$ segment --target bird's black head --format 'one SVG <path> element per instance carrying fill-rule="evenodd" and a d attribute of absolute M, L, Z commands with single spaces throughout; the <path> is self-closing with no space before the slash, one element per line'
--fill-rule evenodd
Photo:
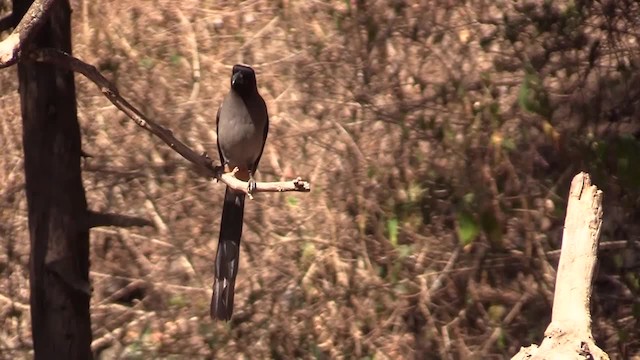
<path fill-rule="evenodd" d="M 257 87 L 256 76 L 254 71 L 250 66 L 238 64 L 233 66 L 231 81 L 231 88 L 241 95 L 249 94 L 257 92 Z"/>

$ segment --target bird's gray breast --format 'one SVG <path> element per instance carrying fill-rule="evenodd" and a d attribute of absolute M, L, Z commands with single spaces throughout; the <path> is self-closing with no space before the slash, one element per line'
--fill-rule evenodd
<path fill-rule="evenodd" d="M 251 114 L 244 102 L 240 97 L 231 95 L 224 99 L 220 112 L 218 122 L 218 141 L 222 155 L 227 163 L 232 167 L 238 167 L 243 168 L 253 165 L 262 152 L 265 121 L 258 118 L 255 114 Z"/>

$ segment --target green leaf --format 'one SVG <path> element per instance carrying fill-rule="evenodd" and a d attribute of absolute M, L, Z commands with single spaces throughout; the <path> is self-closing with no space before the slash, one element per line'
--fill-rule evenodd
<path fill-rule="evenodd" d="M 544 87 L 542 79 L 535 72 L 528 72 L 524 77 L 524 78 L 518 93 L 518 103 L 520 108 L 528 112 L 540 115 L 546 118 L 550 118 L 552 111 L 546 89 Z"/>
<path fill-rule="evenodd" d="M 466 205 L 472 205 L 475 199 L 475 194 L 473 193 L 468 193 L 463 196 L 463 200 Z"/>
<path fill-rule="evenodd" d="M 292 196 L 288 196 L 286 199 L 288 205 L 292 207 L 296 207 L 298 205 L 299 201 L 300 200 L 296 197 Z"/>
<path fill-rule="evenodd" d="M 179 295 L 175 295 L 171 297 L 170 297 L 168 303 L 169 301 L 169 305 L 172 306 L 178 307 L 180 308 L 186 306 L 188 302 L 186 300 L 183 296 Z"/>
<path fill-rule="evenodd" d="M 179 65 L 182 58 L 182 56 L 178 54 L 172 54 L 170 57 L 170 61 L 172 65 Z"/>
<path fill-rule="evenodd" d="M 502 320 L 506 313 L 506 308 L 502 305 L 491 305 L 488 310 L 489 319 L 494 323 L 498 323 Z"/>
<path fill-rule="evenodd" d="M 153 67 L 155 63 L 153 59 L 149 57 L 145 57 L 140 61 L 140 65 L 146 69 L 148 70 L 152 68 L 154 68 Z"/>
<path fill-rule="evenodd" d="M 370 165 L 367 169 L 367 177 L 370 179 L 374 178 L 377 174 L 377 171 L 375 167 L 371 166 Z"/>
<path fill-rule="evenodd" d="M 521 108 L 527 111 L 530 111 L 531 104 L 529 99 L 532 97 L 532 91 L 529 79 L 529 75 L 525 75 L 525 78 L 524 78 L 518 93 L 518 102 Z"/>
<path fill-rule="evenodd" d="M 422 198 L 423 193 L 425 192 L 420 183 L 412 182 L 411 182 L 408 189 L 408 193 L 409 201 L 414 202 L 420 201 L 418 200 Z"/>
<path fill-rule="evenodd" d="M 480 221 L 483 230 L 485 234 L 493 245 L 502 247 L 502 236 L 503 232 L 501 227 L 495 215 L 492 211 L 486 211 L 480 215 Z"/>
<path fill-rule="evenodd" d="M 398 257 L 401 259 L 405 258 L 411 255 L 413 251 L 413 248 L 409 245 L 399 245 L 398 247 L 397 245 Z"/>
<path fill-rule="evenodd" d="M 461 242 L 464 246 L 471 244 L 478 236 L 480 231 L 480 227 L 477 221 L 473 217 L 472 215 L 466 212 L 458 212 L 458 235 Z"/>
<path fill-rule="evenodd" d="M 507 150 L 511 151 L 516 150 L 517 146 L 513 139 L 508 138 L 504 138 L 502 142 L 502 147 Z"/>
<path fill-rule="evenodd" d="M 393 247 L 396 248 L 398 244 L 398 221 L 396 218 L 392 218 L 387 221 L 387 229 L 390 242 Z"/>
<path fill-rule="evenodd" d="M 305 242 L 302 249 L 301 259 L 300 260 L 302 264 L 305 268 L 311 265 L 312 262 L 315 257 L 316 253 L 316 249 L 313 243 L 309 242 Z"/>

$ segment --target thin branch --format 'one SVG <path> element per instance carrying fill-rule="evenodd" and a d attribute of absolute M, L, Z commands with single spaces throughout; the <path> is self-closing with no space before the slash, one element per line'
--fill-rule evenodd
<path fill-rule="evenodd" d="M 558 267 L 551 325 L 547 331 L 556 326 L 573 332 L 577 335 L 586 338 L 591 338 L 590 302 L 592 291 L 592 285 L 597 262 L 597 252 L 603 213 L 602 206 L 602 191 L 592 184 L 588 174 L 580 173 L 574 177 L 571 186 L 563 235 L 561 254 Z"/>
<path fill-rule="evenodd" d="M 189 97 L 189 101 L 193 101 L 197 99 L 200 90 L 201 78 L 201 71 L 197 39 L 195 30 L 191 22 L 177 6 L 176 8 L 176 13 L 184 30 L 187 34 L 186 38 L 192 53 L 192 74 L 193 85 L 191 93 Z"/>
<path fill-rule="evenodd" d="M 145 202 L 145 206 L 150 213 L 153 219 L 152 224 L 154 224 L 159 234 L 165 235 L 169 232 L 169 228 L 163 219 L 159 212 L 155 203 L 149 198 Z"/>
<path fill-rule="evenodd" d="M 125 298 L 127 298 L 137 291 L 140 291 L 145 293 L 149 290 L 147 281 L 140 279 L 131 282 L 126 285 L 105 298 L 101 300 L 101 304 L 110 303 L 114 303 L 120 301 Z"/>
<path fill-rule="evenodd" d="M 13 31 L 12 34 L 0 43 L 0 68 L 4 68 L 15 64 L 20 58 L 26 46 L 28 46 L 30 37 L 37 32 L 40 27 L 44 24 L 47 15 L 50 9 L 56 0 L 35 0 L 25 14 Z M 13 24 L 13 19 L 7 20 L 3 18 L 3 22 L 6 20 L 8 24 Z"/>
<path fill-rule="evenodd" d="M 164 282 L 155 282 L 146 280 L 142 280 L 154 287 L 165 289 L 172 289 L 176 291 L 183 292 L 187 291 L 207 293 L 211 291 L 208 287 L 198 287 L 182 285 L 175 284 Z M 115 275 L 93 271 L 90 271 L 90 275 L 93 277 L 98 277 L 107 279 L 111 278 L 115 279 L 124 280 L 132 282 L 140 280 L 139 278 L 122 276 Z"/>
<path fill-rule="evenodd" d="M 439 272 L 439 275 L 429 288 L 429 290 L 427 291 L 425 299 L 427 304 L 431 304 L 431 300 L 433 295 L 444 283 L 444 277 L 448 275 L 454 267 L 457 260 L 459 256 L 461 251 L 461 247 L 457 246 L 452 253 L 450 258 L 445 266 L 441 272 Z"/>
<path fill-rule="evenodd" d="M 128 227 L 135 227 L 152 226 L 154 225 L 152 221 L 143 218 L 111 213 L 101 213 L 90 211 L 88 211 L 88 224 L 87 228 L 91 228 L 103 226 Z"/>
<path fill-rule="evenodd" d="M 244 192 L 249 195 L 249 184 L 235 177 L 235 171 L 226 174 L 222 166 L 214 166 L 212 161 L 205 152 L 200 155 L 176 138 L 170 130 L 148 118 L 121 96 L 116 87 L 107 80 L 95 67 L 59 50 L 51 49 L 38 49 L 32 53 L 31 57 L 37 61 L 51 63 L 63 68 L 80 73 L 96 84 L 100 90 L 116 107 L 122 111 L 140 127 L 157 136 L 176 152 L 196 166 L 198 171 L 222 182 L 234 190 Z M 291 181 L 283 182 L 258 182 L 252 193 L 265 192 L 282 192 L 289 191 L 310 192 L 310 184 L 300 178 Z"/>

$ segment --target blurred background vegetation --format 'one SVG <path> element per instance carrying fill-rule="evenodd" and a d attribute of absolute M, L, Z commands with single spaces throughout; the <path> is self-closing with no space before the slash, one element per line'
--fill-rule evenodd
<path fill-rule="evenodd" d="M 549 321 L 568 188 L 573 174 L 587 170 L 605 195 L 604 227 L 592 310 L 595 341 L 614 359 L 640 359 L 640 260 L 638 256 L 640 216 L 640 3 L 629 0 L 519 1 L 377 0 L 122 1 L 74 0 L 74 55 L 97 66 L 131 102 L 197 149 L 216 156 L 215 112 L 228 88 L 231 65 L 241 61 L 257 69 L 259 88 L 269 107 L 272 126 L 258 176 L 265 181 L 303 176 L 314 184 L 310 194 L 261 194 L 248 204 L 234 317 L 229 324 L 210 321 L 208 314 L 223 187 L 198 176 L 185 161 L 158 140 L 139 129 L 103 97 L 93 84 L 77 74 L 78 106 L 85 151 L 93 157 L 83 159 L 84 181 L 91 209 L 152 218 L 156 228 L 129 229 L 99 228 L 91 232 L 92 319 L 95 351 L 103 358 L 340 358 L 499 359 L 511 357 L 521 347 L 540 340 Z M 0 145 L 0 356 L 4 358 L 29 358 L 28 257 L 19 100 L 15 68 L 0 71 Z M 10 11 L 10 3 L 1 1 L 2 15 Z"/>

